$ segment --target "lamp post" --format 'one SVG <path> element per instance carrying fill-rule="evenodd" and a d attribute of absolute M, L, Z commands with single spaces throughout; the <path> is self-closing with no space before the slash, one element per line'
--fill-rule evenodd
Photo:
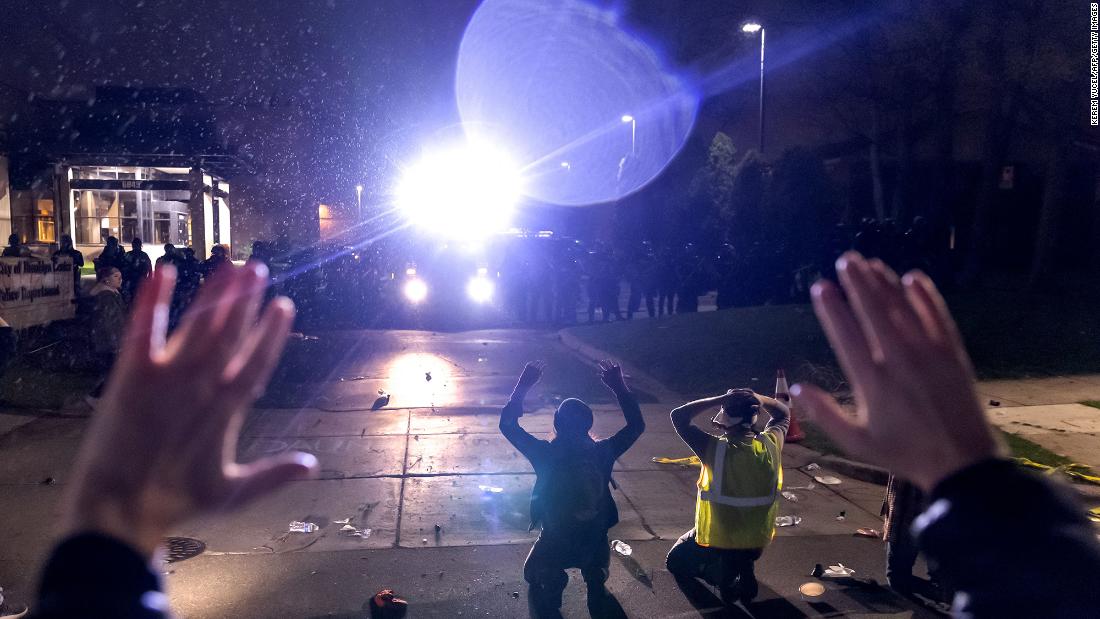
<path fill-rule="evenodd" d="M 760 33 L 760 72 L 759 95 L 759 120 L 758 129 L 759 151 L 762 155 L 764 151 L 764 125 L 765 103 L 765 29 L 760 23 L 754 22 L 747 22 L 742 27 L 742 31 L 749 34 Z"/>
<path fill-rule="evenodd" d="M 636 119 L 632 115 L 626 114 L 621 117 L 622 123 L 631 123 L 631 155 L 635 155 L 636 151 Z"/>
<path fill-rule="evenodd" d="M 361 204 L 361 196 L 363 188 L 362 184 L 357 184 L 355 188 L 357 195 L 357 221 L 362 221 Z"/>

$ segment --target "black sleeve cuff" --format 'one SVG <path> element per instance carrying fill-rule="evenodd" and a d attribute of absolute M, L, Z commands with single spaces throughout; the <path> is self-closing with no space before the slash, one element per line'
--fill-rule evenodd
<path fill-rule="evenodd" d="M 914 522 L 912 532 L 925 550 L 931 554 L 957 547 L 965 536 L 971 544 L 978 539 L 991 540 L 1017 539 L 1021 532 L 1040 523 L 1049 527 L 1087 525 L 1087 521 L 1072 494 L 1072 490 L 1021 468 L 1008 459 L 990 459 L 970 466 L 947 477 L 934 488 L 928 500 L 929 507 Z"/>
<path fill-rule="evenodd" d="M 1004 485 L 1019 474 L 1018 466 L 1010 460 L 997 458 L 993 458 L 975 464 L 956 472 L 942 480 L 934 487 L 929 499 L 934 500 L 939 498 L 960 496 L 995 485 Z"/>
<path fill-rule="evenodd" d="M 53 551 L 44 570 L 39 592 L 38 619 L 50 619 L 68 617 L 146 619 L 160 619 L 168 615 L 167 597 L 161 592 L 160 579 L 143 558 L 129 546 L 113 538 L 93 533 L 85 533 L 65 539 Z"/>

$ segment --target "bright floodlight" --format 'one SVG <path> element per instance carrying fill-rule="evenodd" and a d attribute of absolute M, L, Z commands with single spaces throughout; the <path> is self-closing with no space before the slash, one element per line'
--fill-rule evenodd
<path fill-rule="evenodd" d="M 403 292 L 407 300 L 415 304 L 421 302 L 426 298 L 428 291 L 427 286 L 423 280 L 419 279 L 410 279 L 405 285 Z"/>
<path fill-rule="evenodd" d="M 634 117 L 631 115 L 624 115 L 620 118 L 623 123 L 630 123 L 634 121 Z"/>
<path fill-rule="evenodd" d="M 478 303 L 485 303 L 491 300 L 494 292 L 494 283 L 485 277 L 474 277 L 469 280 L 467 287 L 467 294 L 472 300 Z"/>
<path fill-rule="evenodd" d="M 513 210 L 521 195 L 522 188 L 519 169 L 505 154 L 484 144 L 467 144 L 460 147 L 430 153 L 405 171 L 396 192 L 397 205 L 414 225 L 453 238 L 476 239 L 507 228 Z"/>
<path fill-rule="evenodd" d="M 748 33 L 755 33 L 761 30 L 762 27 L 761 24 L 754 22 L 750 22 L 742 25 L 742 31 Z"/>

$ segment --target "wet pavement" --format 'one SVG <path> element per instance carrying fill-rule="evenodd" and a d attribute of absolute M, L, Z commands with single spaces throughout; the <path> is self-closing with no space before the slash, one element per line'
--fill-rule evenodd
<path fill-rule="evenodd" d="M 527 595 L 521 577 L 522 560 L 536 532 L 529 531 L 528 501 L 534 478 L 529 465 L 498 433 L 499 411 L 525 361 L 538 358 L 550 363 L 543 381 L 531 392 L 522 424 L 536 436 L 548 434 L 555 405 L 565 397 L 579 397 L 593 404 L 596 435 L 609 435 L 623 425 L 622 414 L 597 377 L 593 363 L 564 347 L 554 331 L 495 330 L 448 334 L 411 331 L 363 331 L 334 333 L 293 342 L 270 390 L 245 423 L 238 448 L 242 462 L 295 449 L 315 454 L 323 465 L 321 479 L 299 482 L 234 514 L 204 518 L 179 527 L 172 534 L 203 540 L 206 554 L 164 567 L 170 598 L 183 617 L 360 617 L 371 592 L 389 586 L 411 598 L 415 616 L 525 616 Z M 846 478 L 836 487 L 812 480 L 826 471 L 802 471 L 816 455 L 793 445 L 784 452 L 785 478 L 798 500 L 781 499 L 780 514 L 801 516 L 800 525 L 784 528 L 759 565 L 762 595 L 748 616 L 928 617 L 928 613 L 869 580 L 883 582 L 881 541 L 853 536 L 859 527 L 880 528 L 881 487 Z M 660 402 L 651 394 L 667 392 L 641 377 L 632 383 L 641 398 L 648 430 L 616 464 L 614 476 L 621 521 L 609 534 L 634 546 L 631 557 L 614 554 L 610 588 L 630 616 L 713 616 L 713 610 L 693 608 L 663 568 L 663 557 L 674 540 L 692 525 L 696 468 L 655 464 L 651 457 L 690 455 L 669 424 L 668 412 L 677 402 Z M 0 438 L 0 584 L 6 592 L 27 595 L 51 542 L 60 493 L 87 418 L 76 411 L 19 421 Z M 839 561 L 856 569 L 857 581 L 827 584 L 826 598 L 811 607 L 796 592 L 815 564 Z M 572 583 L 565 615 L 585 617 L 583 587 Z M 315 533 L 288 533 L 290 521 L 313 522 L 320 528 Z M 354 537 L 340 531 L 344 518 L 362 534 Z M 385 407 L 373 411 L 380 390 L 391 395 Z"/>

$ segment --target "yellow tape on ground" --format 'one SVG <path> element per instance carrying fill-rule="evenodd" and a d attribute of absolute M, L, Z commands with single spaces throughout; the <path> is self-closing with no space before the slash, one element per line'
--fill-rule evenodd
<path fill-rule="evenodd" d="M 694 456 L 679 458 L 657 457 L 650 458 L 653 463 L 664 464 L 677 465 L 686 467 L 691 466 L 701 466 L 701 461 L 699 457 L 692 455 Z"/>
<path fill-rule="evenodd" d="M 1012 459 L 1019 464 L 1027 467 L 1045 471 L 1051 474 L 1057 472 L 1061 472 L 1073 479 L 1096 485 L 1100 485 L 1100 476 L 1092 474 L 1092 470 L 1089 466 L 1078 463 L 1072 463 L 1057 467 L 1053 467 L 1039 463 L 1023 457 L 1017 457 Z"/>

